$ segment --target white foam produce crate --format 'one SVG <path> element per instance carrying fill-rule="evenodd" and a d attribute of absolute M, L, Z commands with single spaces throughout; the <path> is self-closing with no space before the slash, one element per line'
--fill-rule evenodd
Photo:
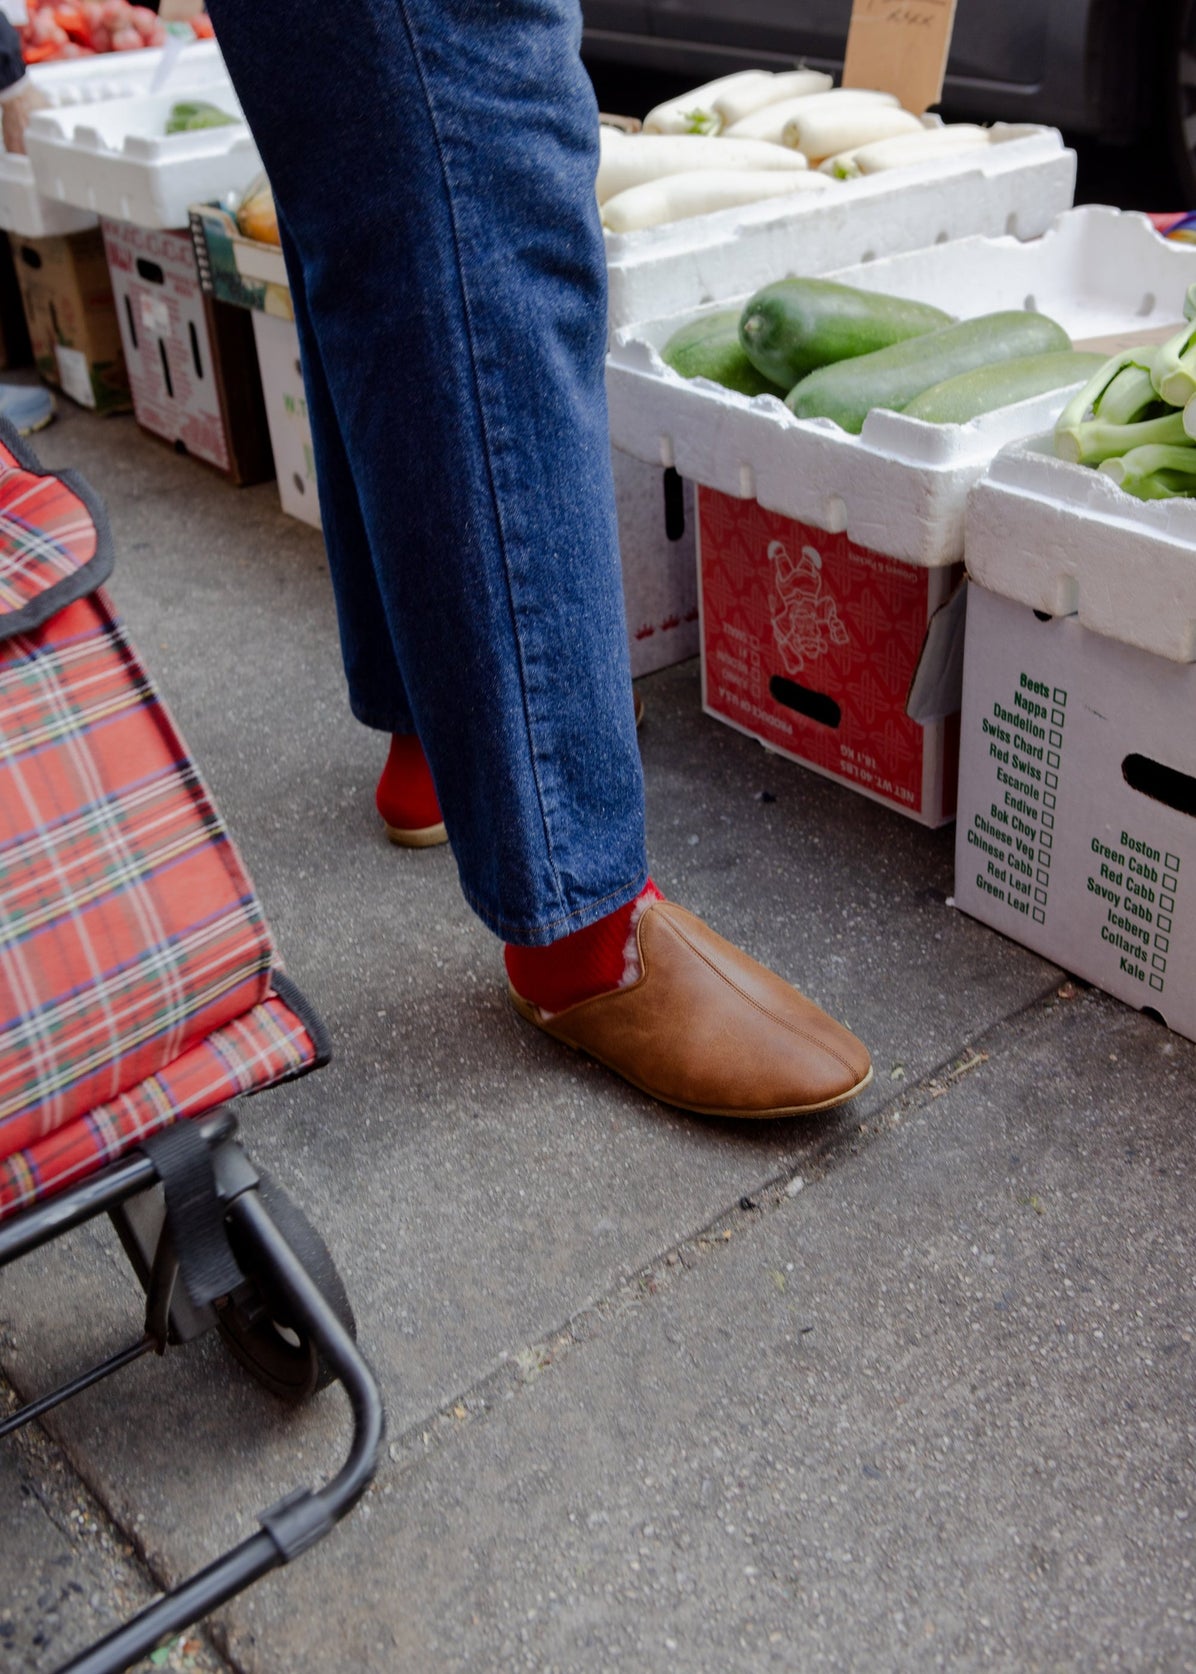
<path fill-rule="evenodd" d="M 824 192 L 726 210 L 634 234 L 607 236 L 609 320 L 612 335 L 638 321 L 689 315 L 719 297 L 745 296 L 766 282 L 798 270 L 810 275 L 873 259 L 877 255 L 933 246 L 967 235 L 1004 234 L 1025 239 L 1041 235 L 1073 201 L 1077 161 L 1056 130 L 1024 125 L 996 125 L 993 143 L 983 151 L 866 179 L 830 183 Z M 639 425 L 630 429 L 630 447 L 616 437 L 616 495 L 624 568 L 658 595 L 658 606 L 632 632 L 679 623 L 681 629 L 633 641 L 633 664 L 640 673 L 695 654 L 697 578 L 684 568 L 693 552 L 693 488 L 687 488 L 688 527 L 681 541 L 663 517 L 666 489 L 651 439 L 645 452 Z"/>
<path fill-rule="evenodd" d="M 1053 617 L 1076 615 L 1084 628 L 1175 662 L 1196 663 L 1196 501 L 1184 498 L 1145 502 L 1128 495 L 1101 472 L 1055 458 L 1050 434 L 1001 451 L 969 496 L 966 527 L 966 555 L 969 574 L 988 589 Z"/>
<path fill-rule="evenodd" d="M 961 425 L 935 425 L 880 409 L 869 414 L 859 435 L 850 435 L 827 419 L 800 420 L 773 396 L 746 397 L 702 379 L 685 380 L 664 364 L 658 352 L 678 326 L 701 314 L 744 305 L 751 292 L 742 287 L 713 295 L 705 306 L 649 321 L 617 333 L 608 355 L 607 376 L 612 442 L 636 458 L 676 468 L 683 477 L 853 540 L 911 564 L 939 567 L 962 558 L 967 493 L 1002 446 L 1048 429 L 1064 400 L 1059 394 L 1037 397 Z M 1008 309 L 1031 308 L 1054 318 L 1078 341 L 1181 321 L 1186 286 L 1196 279 L 1196 249 L 1160 238 L 1145 216 L 1090 205 L 1061 214 L 1042 238 L 1026 243 L 1012 237 L 973 237 L 823 273 L 848 284 L 926 302 L 967 317 Z M 803 266 L 793 251 L 791 261 L 773 271 L 774 279 Z"/>
<path fill-rule="evenodd" d="M 170 86 L 166 91 L 112 100 L 80 110 L 65 109 L 36 112 L 27 128 L 26 143 L 36 185 L 43 196 L 107 218 L 155 230 L 187 228 L 191 203 L 219 198 L 244 188 L 261 168 L 260 159 L 230 84 L 199 89 Z M 196 92 L 237 119 L 230 125 L 170 135 L 164 131 L 173 105 Z"/>
<path fill-rule="evenodd" d="M 194 39 L 178 49 L 172 47 L 145 48 L 137 51 L 100 53 L 80 58 L 49 61 L 29 67 L 29 79 L 48 97 L 55 108 L 86 105 L 148 92 L 163 72 L 168 78 L 168 85 L 185 84 L 196 88 L 229 79 L 216 41 Z"/>
<path fill-rule="evenodd" d="M 175 97 L 207 96 L 209 90 L 228 87 L 227 72 L 215 41 L 195 41 L 177 50 L 151 49 L 54 62 L 32 67 L 29 79 L 49 99 L 52 110 L 71 111 L 111 100 L 147 94 L 160 72 L 166 73 L 165 89 Z M 43 195 L 37 187 L 30 156 L 0 151 L 0 228 L 26 238 L 64 236 L 96 225 L 95 213 Z"/>
<path fill-rule="evenodd" d="M 829 183 L 827 189 L 720 211 L 636 233 L 607 236 L 609 326 L 612 334 L 637 322 L 694 310 L 713 297 L 749 292 L 795 270 L 810 274 L 974 235 L 1004 233 L 1024 240 L 1040 236 L 1074 200 L 1076 159 L 1056 130 L 1036 126 L 997 124 L 987 148 L 871 177 Z"/>

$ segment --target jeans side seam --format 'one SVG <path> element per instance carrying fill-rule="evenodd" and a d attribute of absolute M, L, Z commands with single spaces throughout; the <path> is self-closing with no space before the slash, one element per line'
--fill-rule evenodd
<path fill-rule="evenodd" d="M 558 899 L 563 905 L 564 893 L 545 806 L 544 791 L 530 722 L 527 673 L 522 645 L 517 629 L 517 617 L 501 502 L 496 483 L 492 445 L 483 400 L 472 312 L 462 257 L 456 206 L 449 181 L 449 170 L 437 114 L 415 32 L 404 0 L 395 0 L 409 43 L 413 61 L 426 106 L 445 191 L 447 219 L 452 232 L 453 251 L 487 474 L 517 658 L 524 721 L 528 742 L 528 758 L 536 793 L 548 865 Z"/>

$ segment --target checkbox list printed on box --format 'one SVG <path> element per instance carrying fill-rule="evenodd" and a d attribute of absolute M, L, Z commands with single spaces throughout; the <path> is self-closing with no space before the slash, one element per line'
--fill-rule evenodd
<path fill-rule="evenodd" d="M 995 778 L 986 813 L 976 812 L 965 832 L 964 843 L 976 852 L 975 886 L 979 892 L 1038 924 L 1045 924 L 1059 792 L 1062 742 L 1067 693 L 1022 670 L 1010 694 L 992 702 L 982 721 L 982 734 L 988 744 L 988 761 Z"/>

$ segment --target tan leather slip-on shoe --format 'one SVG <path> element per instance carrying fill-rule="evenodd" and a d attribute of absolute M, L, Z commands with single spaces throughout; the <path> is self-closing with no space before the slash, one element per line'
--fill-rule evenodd
<path fill-rule="evenodd" d="M 410 848 L 421 848 L 439 845 L 448 842 L 445 824 L 441 822 L 425 827 L 412 829 L 402 829 L 384 822 L 385 834 L 391 843 Z"/>
<path fill-rule="evenodd" d="M 848 1101 L 868 1085 L 873 1075 L 868 1052 L 853 1035 L 782 979 L 709 929 L 699 918 L 673 903 L 659 899 L 647 907 L 636 929 L 642 973 L 634 983 L 548 1016 L 510 989 L 510 998 L 519 1014 L 551 1036 L 596 1058 L 643 1092 L 667 1104 L 705 1115 L 760 1119 L 812 1114 Z"/>

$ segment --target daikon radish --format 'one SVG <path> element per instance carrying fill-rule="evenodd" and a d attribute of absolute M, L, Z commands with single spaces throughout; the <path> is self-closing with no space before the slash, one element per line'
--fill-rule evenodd
<path fill-rule="evenodd" d="M 686 172 L 634 186 L 609 198 L 602 208 L 602 224 L 613 233 L 624 233 L 686 219 L 721 209 L 808 190 L 826 190 L 828 183 L 823 176 L 807 171 L 746 170 Z"/>
<path fill-rule="evenodd" d="M 803 69 L 770 75 L 767 83 L 758 88 L 746 84 L 741 88 L 728 89 L 713 101 L 713 109 L 721 119 L 723 131 L 762 108 L 785 99 L 812 95 L 833 89 L 833 78 L 827 73 Z"/>
<path fill-rule="evenodd" d="M 781 145 L 785 124 L 798 114 L 812 114 L 821 107 L 833 109 L 846 104 L 879 104 L 898 107 L 899 102 L 895 95 L 871 90 L 833 88 L 827 91 L 788 98 L 766 106 L 725 129 L 722 137 L 726 139 L 758 139 Z"/>
<path fill-rule="evenodd" d="M 643 132 L 660 134 L 713 134 L 719 132 L 724 121 L 715 108 L 715 101 L 722 95 L 757 87 L 764 88 L 773 78 L 769 71 L 745 70 L 716 79 L 654 107 L 643 120 Z"/>
<path fill-rule="evenodd" d="M 597 178 L 597 194 L 600 203 L 627 189 L 661 177 L 694 171 L 767 170 L 790 173 L 804 172 L 808 166 L 802 154 L 763 141 L 737 141 L 711 136 L 687 135 L 619 135 L 607 141 L 604 130 L 601 140 L 601 155 Z"/>
<path fill-rule="evenodd" d="M 853 162 L 860 175 L 868 175 L 986 147 L 990 142 L 990 132 L 985 128 L 970 124 L 950 124 L 939 127 L 923 128 L 920 132 L 901 135 L 863 146 L 855 152 Z"/>
<path fill-rule="evenodd" d="M 920 119 L 897 106 L 857 105 L 793 116 L 784 126 L 782 138 L 784 144 L 802 153 L 812 162 L 820 162 L 833 155 L 898 135 L 924 132 Z"/>
<path fill-rule="evenodd" d="M 860 172 L 855 163 L 856 148 L 848 149 L 823 159 L 817 166 L 817 172 L 834 179 L 851 179 L 860 177 Z"/>

